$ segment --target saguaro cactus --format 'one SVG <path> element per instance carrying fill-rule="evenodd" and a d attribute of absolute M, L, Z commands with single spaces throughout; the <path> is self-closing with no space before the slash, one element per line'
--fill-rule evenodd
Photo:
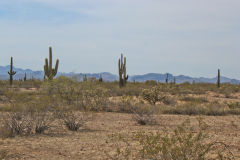
<path fill-rule="evenodd" d="M 166 77 L 166 81 L 165 79 L 166 83 L 167 84 L 168 84 L 168 80 L 169 74 L 167 72 Z"/>
<path fill-rule="evenodd" d="M 56 76 L 58 70 L 59 60 L 57 59 L 56 63 L 55 68 L 52 68 L 52 49 L 53 48 L 49 47 L 49 61 L 46 57 L 45 62 L 44 68 L 45 76 L 50 80 L 51 80 L 55 77 L 53 76 Z"/>
<path fill-rule="evenodd" d="M 221 84 L 220 79 L 220 69 L 218 69 L 217 84 L 217 87 L 220 88 L 220 82 Z"/>
<path fill-rule="evenodd" d="M 83 79 L 83 80 L 85 83 L 88 79 L 86 74 L 84 74 Z"/>
<path fill-rule="evenodd" d="M 121 54 L 121 60 L 120 58 L 118 62 L 119 74 L 119 85 L 120 87 L 124 87 L 126 84 L 128 79 L 128 75 L 126 73 L 126 58 L 125 56 L 123 61 L 123 54 Z"/>
<path fill-rule="evenodd" d="M 25 82 L 27 80 L 27 76 L 25 72 L 24 79 Z"/>
<path fill-rule="evenodd" d="M 176 84 L 176 77 L 174 75 L 173 84 Z"/>
<path fill-rule="evenodd" d="M 100 74 L 99 82 L 103 82 L 102 74 Z"/>
<path fill-rule="evenodd" d="M 10 77 L 10 84 L 12 87 L 13 81 L 13 77 L 16 73 L 17 72 L 13 71 L 13 57 L 11 57 L 10 67 L 10 71 L 8 73 Z"/>

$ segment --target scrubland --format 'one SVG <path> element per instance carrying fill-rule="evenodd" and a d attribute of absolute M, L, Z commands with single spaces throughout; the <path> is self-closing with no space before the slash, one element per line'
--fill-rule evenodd
<path fill-rule="evenodd" d="M 240 159 L 240 85 L 223 84 L 218 89 L 215 84 L 196 83 L 192 84 L 188 83 L 178 84 L 169 83 L 169 84 L 158 83 L 154 81 L 148 81 L 143 83 L 137 82 L 128 82 L 125 87 L 119 88 L 118 82 L 101 82 L 91 79 L 84 82 L 78 82 L 75 78 L 59 77 L 50 81 L 31 80 L 23 81 L 13 81 L 14 85 L 10 87 L 7 81 L 0 81 L 0 117 L 1 122 L 0 134 L 1 138 L 0 147 L 0 155 L 2 159 L 147 159 L 172 160 L 176 159 L 180 160 L 211 159 Z"/>

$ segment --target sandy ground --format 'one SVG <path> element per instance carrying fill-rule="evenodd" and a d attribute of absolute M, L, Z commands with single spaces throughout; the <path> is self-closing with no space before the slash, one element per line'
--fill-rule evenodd
<path fill-rule="evenodd" d="M 158 115 L 156 118 L 159 124 L 151 126 L 140 126 L 133 120 L 131 114 L 111 113 L 97 113 L 92 120 L 87 123 L 85 128 L 83 128 L 77 132 L 73 132 L 66 130 L 63 126 L 59 125 L 54 126 L 48 133 L 40 135 L 36 135 L 25 137 L 6 138 L 0 145 L 0 150 L 5 150 L 9 153 L 6 159 L 42 159 L 46 160 L 53 159 L 85 159 L 83 160 L 92 159 L 107 159 L 105 152 L 111 153 L 116 150 L 115 145 L 109 139 L 109 135 L 117 133 L 121 133 L 123 135 L 132 135 L 139 131 L 162 131 L 165 129 L 171 131 L 189 117 L 192 125 L 197 125 L 197 116 L 169 115 Z M 211 137 L 211 140 L 216 140 L 226 143 L 237 158 L 235 159 L 240 159 L 240 116 L 202 116 L 209 127 L 207 131 Z"/>

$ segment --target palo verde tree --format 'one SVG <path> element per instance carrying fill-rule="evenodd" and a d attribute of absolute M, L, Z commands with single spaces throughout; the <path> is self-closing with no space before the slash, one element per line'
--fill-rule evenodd
<path fill-rule="evenodd" d="M 57 59 L 56 61 L 55 68 L 52 68 L 52 49 L 53 48 L 49 47 L 49 61 L 46 57 L 45 62 L 44 68 L 45 76 L 46 76 L 48 80 L 52 80 L 56 75 L 58 70 L 59 60 Z"/>
<path fill-rule="evenodd" d="M 123 54 L 121 54 L 121 60 L 120 58 L 118 62 L 119 76 L 119 85 L 120 87 L 124 87 L 126 84 L 128 79 L 128 75 L 126 73 L 126 57 L 123 58 Z"/>
<path fill-rule="evenodd" d="M 218 69 L 217 84 L 217 87 L 220 88 L 220 82 L 221 84 L 220 79 L 220 69 Z"/>
<path fill-rule="evenodd" d="M 12 87 L 13 81 L 13 77 L 16 73 L 17 72 L 13 71 L 13 57 L 11 57 L 10 67 L 10 71 L 8 73 L 10 77 L 10 84 Z"/>

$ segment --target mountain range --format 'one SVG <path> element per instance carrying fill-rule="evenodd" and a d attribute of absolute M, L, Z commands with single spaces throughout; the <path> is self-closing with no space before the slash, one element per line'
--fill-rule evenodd
<path fill-rule="evenodd" d="M 154 73 L 147 73 L 149 74 L 139 75 L 135 75 L 129 76 L 129 81 L 134 81 L 143 82 L 149 80 L 154 80 L 160 82 L 165 82 L 166 76 L 168 75 L 169 82 L 173 81 L 174 77 L 176 78 L 176 82 L 179 83 L 188 82 L 192 83 L 193 81 L 197 83 L 216 83 L 217 79 L 217 77 L 210 78 L 200 77 L 199 78 L 182 75 L 175 76 L 169 73 L 164 73 L 166 74 Z M 94 77 L 98 79 L 101 74 L 104 81 L 114 81 L 118 80 L 118 75 L 113 74 L 108 72 L 96 73 L 76 73 L 72 72 L 68 73 L 59 72 L 56 76 L 61 76 L 61 75 L 69 77 L 76 77 L 80 82 L 85 74 L 88 77 Z M 43 79 L 44 75 L 44 71 L 34 71 L 30 69 L 25 69 L 17 68 L 13 67 L 14 71 L 18 72 L 17 73 L 14 77 L 15 80 L 22 79 L 24 79 L 23 78 L 26 72 L 27 78 L 28 79 L 34 78 L 37 79 Z M 9 65 L 7 66 L 0 66 L 0 79 L 5 80 L 9 79 L 9 77 L 8 72 L 10 67 Z M 221 76 L 221 82 L 224 83 L 240 84 L 240 80 L 228 78 L 228 77 Z"/>

